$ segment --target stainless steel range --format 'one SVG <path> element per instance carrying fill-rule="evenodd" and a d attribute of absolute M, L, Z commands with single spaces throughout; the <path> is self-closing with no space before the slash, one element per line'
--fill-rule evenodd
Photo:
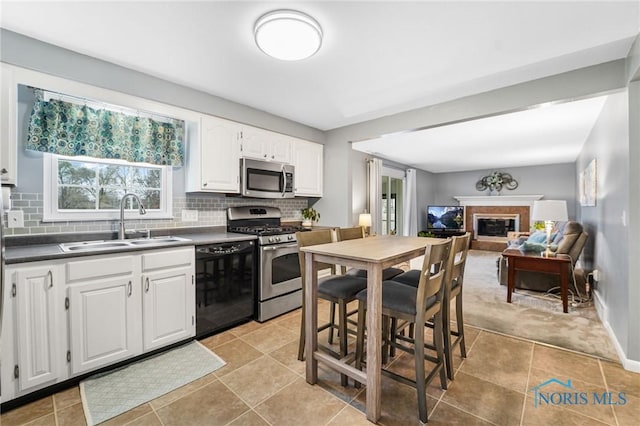
<path fill-rule="evenodd" d="M 281 210 L 275 207 L 249 206 L 245 207 L 230 207 L 227 212 L 227 230 L 231 232 L 258 235 L 258 299 L 257 320 L 262 322 L 302 306 L 302 288 L 298 256 L 298 250 L 295 232 L 307 230 L 303 227 L 281 226 Z"/>

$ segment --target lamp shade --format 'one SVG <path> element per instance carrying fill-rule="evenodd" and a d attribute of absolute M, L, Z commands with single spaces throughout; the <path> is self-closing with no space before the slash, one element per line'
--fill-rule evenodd
<path fill-rule="evenodd" d="M 568 221 L 567 205 L 565 200 L 540 200 L 538 201 L 534 201 L 532 212 L 532 221 Z"/>
<path fill-rule="evenodd" d="M 359 215 L 359 226 L 364 226 L 368 227 L 371 226 L 371 220 L 372 222 L 371 215 L 372 214 L 367 213 L 363 213 Z"/>

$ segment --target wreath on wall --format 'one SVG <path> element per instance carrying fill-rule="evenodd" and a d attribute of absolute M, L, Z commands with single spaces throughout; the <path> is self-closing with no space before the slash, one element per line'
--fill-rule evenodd
<path fill-rule="evenodd" d="M 495 191 L 499 192 L 504 188 L 511 190 L 515 190 L 518 186 L 518 182 L 508 173 L 495 171 L 490 174 L 481 178 L 476 184 L 476 188 L 479 192 L 488 189 L 493 192 Z"/>

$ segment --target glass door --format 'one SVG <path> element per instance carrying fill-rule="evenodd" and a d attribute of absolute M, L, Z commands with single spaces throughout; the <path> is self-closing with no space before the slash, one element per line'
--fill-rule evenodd
<path fill-rule="evenodd" d="M 382 174 L 381 226 L 382 235 L 397 235 L 402 234 L 403 220 L 403 211 L 404 181 L 405 177 L 403 171 L 392 169 L 384 167 Z"/>

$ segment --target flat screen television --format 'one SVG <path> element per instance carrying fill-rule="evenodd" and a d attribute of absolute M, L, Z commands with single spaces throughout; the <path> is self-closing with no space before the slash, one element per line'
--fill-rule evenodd
<path fill-rule="evenodd" d="M 439 230 L 462 231 L 465 229 L 464 222 L 465 217 L 464 206 L 441 206 L 429 205 L 427 208 L 427 228 L 431 230 Z"/>

